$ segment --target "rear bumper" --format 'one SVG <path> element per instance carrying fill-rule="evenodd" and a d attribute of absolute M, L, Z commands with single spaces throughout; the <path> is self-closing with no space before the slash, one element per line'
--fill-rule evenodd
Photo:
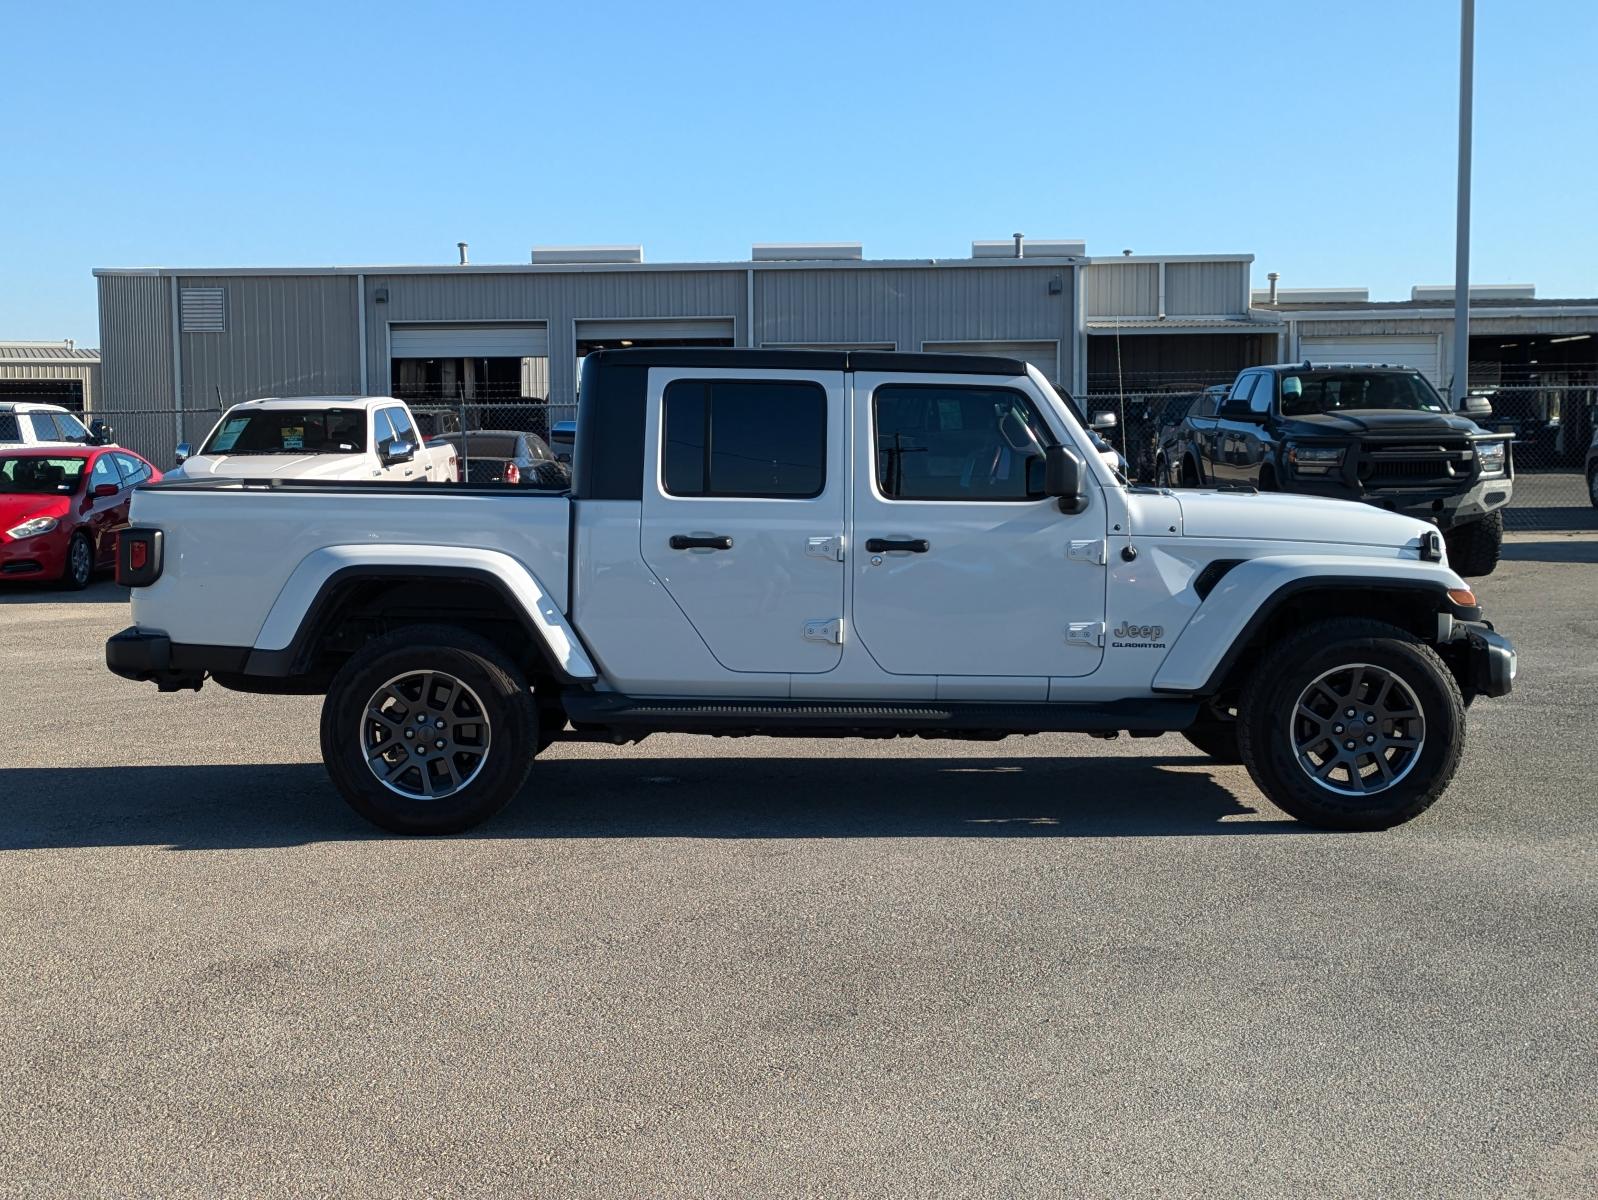
<path fill-rule="evenodd" d="M 174 644 L 164 632 L 140 630 L 136 625 L 114 635 L 106 642 L 106 662 L 109 670 L 120 677 L 141 682 L 155 682 L 160 691 L 199 690 L 208 674 L 242 671 L 250 652 L 250 647 L 201 646 Z"/>

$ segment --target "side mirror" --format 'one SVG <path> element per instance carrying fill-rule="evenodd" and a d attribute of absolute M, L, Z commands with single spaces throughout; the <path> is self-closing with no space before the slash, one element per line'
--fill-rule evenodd
<path fill-rule="evenodd" d="M 100 446 L 112 444 L 113 432 L 102 420 L 94 420 L 89 427 L 89 445 Z"/>
<path fill-rule="evenodd" d="M 1229 398 L 1221 404 L 1218 415 L 1221 419 L 1226 420 L 1263 423 L 1265 415 L 1253 409 L 1247 400 L 1239 399 L 1235 400 Z"/>
<path fill-rule="evenodd" d="M 1486 395 L 1466 395 L 1460 412 L 1470 417 L 1491 416 L 1493 412 L 1491 401 Z"/>
<path fill-rule="evenodd" d="M 1118 425 L 1118 416 L 1114 411 L 1104 410 L 1093 414 L 1090 427 L 1096 431 L 1115 429 Z"/>
<path fill-rule="evenodd" d="M 118 494 L 120 490 L 116 484 L 98 484 L 93 489 L 92 496 L 95 498 L 107 498 L 114 497 Z"/>
<path fill-rule="evenodd" d="M 384 465 L 394 465 L 412 461 L 416 454 L 415 446 L 411 443 L 395 437 L 386 442 L 381 449 L 380 456 Z"/>
<path fill-rule="evenodd" d="M 1085 508 L 1086 502 L 1082 492 L 1084 463 L 1066 446 L 1056 445 L 1045 449 L 1044 495 L 1057 498 L 1061 512 L 1067 513 L 1079 513 Z"/>
<path fill-rule="evenodd" d="M 181 442 L 176 448 L 175 455 L 176 463 L 181 466 L 192 456 L 192 449 L 190 444 L 186 442 Z"/>

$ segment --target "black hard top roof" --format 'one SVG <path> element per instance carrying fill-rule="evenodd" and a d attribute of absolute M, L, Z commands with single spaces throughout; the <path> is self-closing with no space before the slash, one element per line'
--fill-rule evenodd
<path fill-rule="evenodd" d="M 983 355 L 895 352 L 785 349 L 685 348 L 639 348 L 593 351 L 587 357 L 610 365 L 651 367 L 908 372 L 1012 376 L 1026 373 L 1026 364 L 1016 359 Z"/>

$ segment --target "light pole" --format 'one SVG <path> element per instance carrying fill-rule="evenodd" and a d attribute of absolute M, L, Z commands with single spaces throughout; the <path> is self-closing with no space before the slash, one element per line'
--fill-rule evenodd
<path fill-rule="evenodd" d="M 1461 28 L 1459 86 L 1458 177 L 1457 183 L 1455 300 L 1452 399 L 1456 409 L 1462 408 L 1468 391 L 1470 210 L 1473 86 L 1474 0 L 1461 0 Z"/>

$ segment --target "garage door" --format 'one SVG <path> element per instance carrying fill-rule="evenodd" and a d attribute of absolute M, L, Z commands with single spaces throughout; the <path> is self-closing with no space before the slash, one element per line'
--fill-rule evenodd
<path fill-rule="evenodd" d="M 1435 335 L 1420 337 L 1376 335 L 1353 337 L 1300 337 L 1298 358 L 1315 363 L 1382 363 L 1412 367 L 1426 375 L 1434 385 L 1441 386 L 1438 339 Z"/>
<path fill-rule="evenodd" d="M 545 324 L 484 323 L 480 324 L 391 324 L 390 329 L 391 357 L 397 359 L 477 358 L 544 358 L 548 356 L 548 339 Z"/>
<path fill-rule="evenodd" d="M 655 342 L 694 339 L 732 339 L 734 335 L 733 318 L 704 318 L 632 320 L 577 320 L 576 325 L 576 338 L 579 342 L 628 340 Z"/>
<path fill-rule="evenodd" d="M 923 349 L 928 352 L 989 355 L 1020 359 L 1038 367 L 1049 380 L 1059 382 L 1059 348 L 1057 342 L 1049 341 L 1009 342 L 989 341 L 923 343 Z"/>

